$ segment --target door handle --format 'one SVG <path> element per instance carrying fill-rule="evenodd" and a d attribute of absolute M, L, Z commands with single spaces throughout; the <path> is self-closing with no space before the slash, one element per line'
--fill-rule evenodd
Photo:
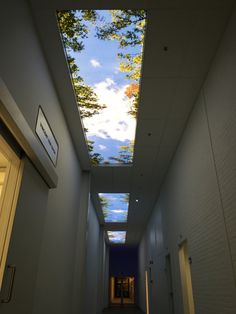
<path fill-rule="evenodd" d="M 14 265 L 9 265 L 8 264 L 7 269 L 11 270 L 11 274 L 9 288 L 7 297 L 5 299 L 1 299 L 1 303 L 10 303 L 11 299 L 12 299 L 12 295 L 14 283 L 16 270 L 16 266 Z"/>

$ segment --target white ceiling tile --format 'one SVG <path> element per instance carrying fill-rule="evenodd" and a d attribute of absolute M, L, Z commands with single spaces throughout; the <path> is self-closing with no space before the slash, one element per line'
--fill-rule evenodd
<path fill-rule="evenodd" d="M 202 79 L 198 78 L 181 78 L 176 81 L 176 88 L 173 101 L 172 102 L 168 117 L 168 119 L 187 119 L 191 111 L 199 93 L 202 82 Z"/>
<path fill-rule="evenodd" d="M 190 9 L 211 8 L 224 7 L 228 5 L 233 3 L 233 0 L 170 0 L 134 0 L 129 0 L 129 8 L 152 9 L 156 8 L 159 9 L 175 9 L 186 8 Z M 51 9 L 54 13 L 58 8 L 66 10 L 74 8 L 72 9 L 113 9 L 114 7 L 118 9 L 121 8 L 127 8 L 127 0 L 113 0 L 112 2 L 105 0 L 99 0 L 101 1 L 93 0 L 80 1 L 70 0 L 30 0 L 31 3 L 35 11 L 42 9 Z"/>
<path fill-rule="evenodd" d="M 163 133 L 165 124 L 165 120 L 155 119 L 140 119 L 138 122 L 137 126 L 136 137 L 136 143 L 135 148 L 139 146 L 140 145 L 144 145 L 148 146 L 157 147 L 161 144 L 160 143 Z"/>
<path fill-rule="evenodd" d="M 154 176 L 159 178 L 159 184 L 161 184 L 162 183 L 165 176 L 169 167 L 171 161 L 173 157 L 175 150 L 173 147 L 161 147 L 157 158 L 155 163 L 155 167 L 153 169 L 153 174 Z"/>
<path fill-rule="evenodd" d="M 134 166 L 134 171 L 138 170 L 136 171 L 139 173 L 140 173 L 140 169 L 142 169 L 153 163 L 155 161 L 159 148 L 153 146 L 139 145 L 135 151 Z"/>
<path fill-rule="evenodd" d="M 92 181 L 91 179 L 92 185 L 92 190 L 98 192 L 106 192 L 113 187 L 113 173 L 112 168 L 108 167 L 103 167 L 97 166 L 99 167 L 93 167 L 91 171 L 92 175 Z"/>
<path fill-rule="evenodd" d="M 161 143 L 161 147 L 167 146 L 165 147 L 170 147 L 174 150 L 179 142 L 187 122 L 186 119 L 168 119 L 166 124 L 165 129 Z"/>
<path fill-rule="evenodd" d="M 196 22 L 198 13 L 194 11 L 178 10 L 174 11 L 155 11 L 150 13 L 147 29 L 144 51 L 144 59 L 143 76 L 144 78 L 153 77 L 175 77 L 180 75 L 181 66 L 184 60 L 184 54 L 188 45 L 191 32 Z M 164 50 L 166 46 L 168 50 Z"/>
<path fill-rule="evenodd" d="M 142 82 L 142 86 L 140 100 L 139 114 L 142 119 L 163 119 L 163 120 L 167 118 L 172 119 L 186 119 L 188 116 L 191 110 L 199 92 L 202 82 L 202 78 L 196 77 L 198 78 L 174 78 L 144 79 Z"/>
<path fill-rule="evenodd" d="M 113 190 L 117 192 L 130 192 L 131 186 L 131 185 L 132 167 L 117 167 L 113 169 Z"/>
<path fill-rule="evenodd" d="M 123 231 L 127 230 L 127 224 L 125 223 L 105 223 L 104 228 L 104 230 L 109 231 Z"/>
<path fill-rule="evenodd" d="M 222 29 L 224 29 L 228 19 L 228 9 L 222 9 L 209 11 L 201 12 L 195 25 L 190 36 L 188 45 L 184 54 L 184 59 L 183 66 L 181 70 L 181 76 L 198 76 L 204 78 L 207 72 L 217 47 L 220 39 L 222 35 Z"/>
<path fill-rule="evenodd" d="M 141 82 L 141 88 L 139 110 L 139 116 L 143 119 L 151 118 L 162 119 L 166 119 L 169 113 L 170 107 L 173 102 L 176 91 L 177 84 L 179 79 L 173 78 L 144 78 Z"/>

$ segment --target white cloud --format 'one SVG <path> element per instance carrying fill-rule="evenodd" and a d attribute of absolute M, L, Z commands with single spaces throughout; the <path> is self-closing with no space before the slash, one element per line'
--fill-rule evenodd
<path fill-rule="evenodd" d="M 100 144 L 98 146 L 100 150 L 104 150 L 108 148 L 104 145 Z"/>
<path fill-rule="evenodd" d="M 114 73 L 117 74 L 121 71 L 120 70 L 119 66 L 115 66 L 115 68 Z"/>
<path fill-rule="evenodd" d="M 101 65 L 99 61 L 95 59 L 91 59 L 90 62 L 91 65 L 96 68 L 97 67 L 101 67 Z"/>
<path fill-rule="evenodd" d="M 123 210 L 119 209 L 117 210 L 112 210 L 112 213 L 118 213 L 116 214 L 123 213 L 127 213 L 127 210 Z"/>
<path fill-rule="evenodd" d="M 91 118 L 84 119 L 84 124 L 88 131 L 88 135 L 91 136 L 95 135 L 105 139 L 109 138 L 121 141 L 130 140 L 134 139 L 135 136 L 136 120 L 126 113 L 130 110 L 132 101 L 125 96 L 125 91 L 128 85 L 119 86 L 110 78 L 106 78 L 105 80 L 98 83 L 94 85 L 94 90 L 98 96 L 100 103 L 104 104 L 108 107 L 103 110 L 101 114 L 96 115 Z"/>

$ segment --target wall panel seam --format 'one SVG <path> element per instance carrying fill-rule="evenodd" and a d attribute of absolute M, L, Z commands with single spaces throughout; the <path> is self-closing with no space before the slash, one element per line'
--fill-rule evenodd
<path fill-rule="evenodd" d="M 220 181 L 217 168 L 215 154 L 213 144 L 212 135 L 210 125 L 206 99 L 204 88 L 203 86 L 202 89 L 203 101 L 203 105 L 206 117 L 208 131 L 211 151 L 213 162 L 216 178 L 220 201 L 222 211 L 223 219 L 225 230 L 230 258 L 234 281 L 235 287 L 236 285 L 236 275 L 234 267 L 233 258 L 232 248 L 231 248 L 229 232 L 227 226 L 226 220 L 225 211 L 222 193 Z"/>

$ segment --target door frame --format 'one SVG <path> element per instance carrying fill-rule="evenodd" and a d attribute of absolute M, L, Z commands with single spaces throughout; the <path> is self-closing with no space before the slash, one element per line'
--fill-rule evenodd
<path fill-rule="evenodd" d="M 4 136 L 0 135 L 0 149 L 3 154 L 10 163 L 9 167 L 7 180 L 6 185 L 7 185 L 2 198 L 1 199 L 1 204 L 4 209 L 1 214 L 1 218 L 3 222 L 5 230 L 2 236 L 2 241 L 0 244 L 0 291 L 2 285 L 3 277 L 5 269 L 6 262 L 9 245 L 13 226 L 16 209 L 21 183 L 23 172 L 24 165 L 24 161 L 15 153 L 11 147 L 3 137 Z M 13 186 L 13 189 L 9 188 L 9 185 Z"/>

